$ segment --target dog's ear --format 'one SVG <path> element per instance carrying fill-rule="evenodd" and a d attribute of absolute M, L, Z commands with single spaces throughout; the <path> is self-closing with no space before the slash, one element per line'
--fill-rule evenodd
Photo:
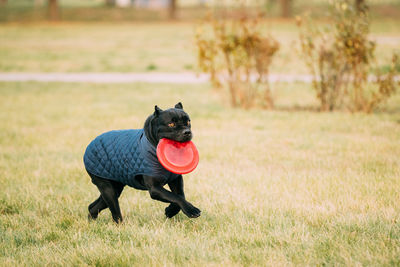
<path fill-rule="evenodd" d="M 155 107 L 154 116 L 158 117 L 157 116 L 162 112 L 162 108 L 161 110 L 156 104 Z"/>
<path fill-rule="evenodd" d="M 176 104 L 175 107 L 177 109 L 183 109 L 183 106 L 181 102 L 180 102 Z"/>

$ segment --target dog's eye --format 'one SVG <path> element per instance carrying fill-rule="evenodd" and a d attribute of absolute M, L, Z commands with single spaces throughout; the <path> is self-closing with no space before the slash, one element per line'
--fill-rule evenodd
<path fill-rule="evenodd" d="M 190 120 L 187 121 L 187 126 L 190 126 L 191 124 Z"/>
<path fill-rule="evenodd" d="M 167 125 L 171 128 L 175 127 L 175 123 L 172 122 Z"/>

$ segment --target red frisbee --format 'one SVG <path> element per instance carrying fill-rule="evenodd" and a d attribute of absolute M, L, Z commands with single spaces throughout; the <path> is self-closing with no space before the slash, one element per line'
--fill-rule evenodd
<path fill-rule="evenodd" d="M 164 138 L 159 141 L 157 148 L 157 156 L 159 161 L 163 167 L 172 172 L 178 174 L 185 174 L 193 171 L 197 167 L 199 160 L 199 156 L 198 151 L 196 147 L 192 141 L 184 142 L 179 142 Z"/>

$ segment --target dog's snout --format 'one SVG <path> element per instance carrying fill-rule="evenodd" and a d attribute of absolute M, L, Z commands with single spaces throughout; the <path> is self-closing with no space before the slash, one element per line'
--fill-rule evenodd
<path fill-rule="evenodd" d="M 191 134 L 191 131 L 188 129 L 187 129 L 183 131 L 183 135 L 188 136 L 192 135 Z"/>

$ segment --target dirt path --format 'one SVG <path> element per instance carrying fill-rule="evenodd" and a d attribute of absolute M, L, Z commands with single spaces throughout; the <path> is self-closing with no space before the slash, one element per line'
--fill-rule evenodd
<path fill-rule="evenodd" d="M 208 75 L 204 74 L 197 75 L 194 73 L 189 72 L 179 73 L 165 73 L 151 72 L 149 73 L 0 73 L 0 81 L 20 81 L 24 82 L 28 81 L 45 82 L 78 82 L 101 83 L 130 83 L 135 82 L 158 83 L 190 83 L 188 84 L 204 83 L 208 81 Z M 311 82 L 313 76 L 309 75 L 297 75 L 275 74 L 271 74 L 269 77 L 270 82 L 294 82 L 298 81 L 305 82 Z"/>
<path fill-rule="evenodd" d="M 27 81 L 44 82 L 73 82 L 96 83 L 131 83 L 135 82 L 156 83 L 167 83 L 190 84 L 207 83 L 209 75 L 203 74 L 198 74 L 190 72 L 178 73 L 169 73 L 151 72 L 149 73 L 0 73 L 0 82 L 12 81 L 29 82 Z M 291 74 L 269 74 L 269 80 L 271 83 L 280 82 L 286 82 L 290 83 L 295 82 L 299 82 L 312 83 L 312 76 L 304 74 L 295 75 Z M 400 76 L 396 76 L 395 80 L 400 82 Z M 373 80 L 375 79 L 372 75 L 368 80 Z"/>

